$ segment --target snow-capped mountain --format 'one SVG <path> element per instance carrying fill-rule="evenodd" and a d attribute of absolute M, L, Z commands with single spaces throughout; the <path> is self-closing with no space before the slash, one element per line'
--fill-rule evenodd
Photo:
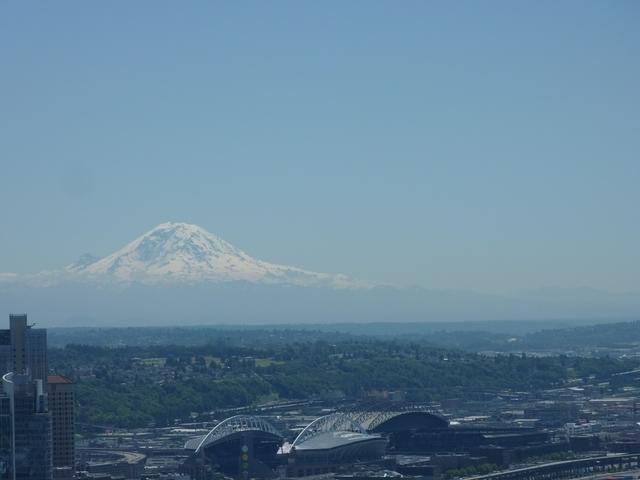
<path fill-rule="evenodd" d="M 211 324 L 243 324 L 386 322 L 401 321 L 408 322 L 489 319 L 496 320 L 582 318 L 636 318 L 640 309 L 640 294 L 611 294 L 586 290 L 559 292 L 555 289 L 531 294 L 497 295 L 449 290 L 433 290 L 359 283 L 344 276 L 319 273 L 258 260 L 198 226 L 181 223 L 166 223 L 158 226 L 112 254 L 100 259 L 85 254 L 75 263 L 62 269 L 29 274 L 0 273 L 0 308 L 4 311 L 26 311 L 35 318 L 47 319 L 47 325 L 72 326 Z"/>
<path fill-rule="evenodd" d="M 161 224 L 112 254 L 100 259 L 96 259 L 85 255 L 77 262 L 65 268 L 66 274 L 73 277 L 80 277 L 88 279 L 127 282 L 156 283 L 161 282 L 242 281 L 271 284 L 288 284 L 304 286 L 328 286 L 336 288 L 345 288 L 362 286 L 342 275 L 334 275 L 309 271 L 298 268 L 270 263 L 253 258 L 243 251 L 196 225 L 170 222 Z"/>

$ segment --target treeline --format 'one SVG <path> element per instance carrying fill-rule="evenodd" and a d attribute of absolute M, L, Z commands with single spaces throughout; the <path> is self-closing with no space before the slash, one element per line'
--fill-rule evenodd
<path fill-rule="evenodd" d="M 77 386 L 78 414 L 76 419 L 80 422 L 95 425 L 125 427 L 137 427 L 151 425 L 171 425 L 175 420 L 188 418 L 191 413 L 201 413 L 224 407 L 249 405 L 272 391 L 269 384 L 257 378 L 238 377 L 234 379 L 215 380 L 211 381 L 195 380 L 158 385 L 151 382 L 142 384 L 126 385 L 115 385 L 101 379 L 96 379 L 79 382 Z"/>
<path fill-rule="evenodd" d="M 562 348 L 585 349 L 597 347 L 620 348 L 636 346 L 640 346 L 640 321 L 612 323 L 561 329 L 547 329 L 525 335 L 522 342 L 534 348 L 553 348 L 558 349 Z"/>
<path fill-rule="evenodd" d="M 55 328 L 48 331 L 49 346 L 60 348 L 70 344 L 94 345 L 104 347 L 149 346 L 204 346 L 214 344 L 245 346 L 260 348 L 281 347 L 293 343 L 323 342 L 338 343 L 369 339 L 395 340 L 399 342 L 419 341 L 437 348 L 454 349 L 477 352 L 482 351 L 512 352 L 529 351 L 553 352 L 568 351 L 588 353 L 599 348 L 640 347 L 640 321 L 559 328 L 549 328 L 550 322 L 530 322 L 526 325 L 532 331 L 518 330 L 513 322 L 464 322 L 449 324 L 390 324 L 310 326 L 277 326 L 267 327 L 209 326 L 101 328 Z"/>
<path fill-rule="evenodd" d="M 565 357 L 531 357 L 523 355 L 486 356 L 431 348 L 420 344 L 375 340 L 356 340 L 333 343 L 323 341 L 296 343 L 258 348 L 220 342 L 196 347 L 178 346 L 157 346 L 112 348 L 74 345 L 50 351 L 50 365 L 57 371 L 73 378 L 77 383 L 78 421 L 90 424 L 131 427 L 151 424 L 167 425 L 178 419 L 188 419 L 191 414 L 259 403 L 269 399 L 302 399 L 321 396 L 345 396 L 356 399 L 371 390 L 404 389 L 410 401 L 436 400 L 453 396 L 478 397 L 505 389 L 523 391 L 561 386 L 571 379 L 592 377 L 593 381 L 605 380 L 613 373 L 636 368 L 640 361 L 626 359 Z"/>
<path fill-rule="evenodd" d="M 64 328 L 52 328 L 48 330 L 48 343 L 50 347 L 59 348 L 74 344 L 109 347 L 174 345 L 197 346 L 219 343 L 254 346 L 285 345 L 293 342 L 326 341 L 335 342 L 353 340 L 354 335 L 330 329 L 321 330 L 294 326 L 265 327 L 249 326 L 218 326 L 136 327 L 104 327 L 100 328 L 86 327 Z"/>

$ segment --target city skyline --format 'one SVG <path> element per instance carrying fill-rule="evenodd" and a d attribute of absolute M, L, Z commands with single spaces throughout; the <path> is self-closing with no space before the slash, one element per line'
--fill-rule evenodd
<path fill-rule="evenodd" d="M 640 3 L 636 1 L 388 1 L 262 2 L 149 0 L 98 2 L 69 0 L 55 3 L 3 2 L 0 7 L 0 309 L 8 322 L 0 331 L 0 480 L 640 480 L 640 187 L 638 115 L 640 108 Z"/>

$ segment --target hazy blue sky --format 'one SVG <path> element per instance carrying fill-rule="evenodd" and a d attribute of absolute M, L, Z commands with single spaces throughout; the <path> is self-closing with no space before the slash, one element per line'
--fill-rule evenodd
<path fill-rule="evenodd" d="M 362 2 L 167 2 L 155 1 L 0 2 L 0 271 L 30 272 L 61 267 L 85 252 L 103 256 L 167 219 L 199 224 L 259 258 L 376 281 L 489 291 L 546 286 L 591 286 L 619 291 L 640 289 L 640 1 Z"/>

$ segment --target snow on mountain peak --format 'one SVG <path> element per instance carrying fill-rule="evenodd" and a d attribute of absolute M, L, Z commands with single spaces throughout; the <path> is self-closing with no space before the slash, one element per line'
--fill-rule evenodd
<path fill-rule="evenodd" d="M 95 261 L 80 261 L 69 266 L 65 269 L 67 273 L 76 276 L 125 282 L 137 281 L 144 283 L 155 283 L 165 281 L 184 281 L 188 282 L 209 281 L 247 281 L 257 283 L 280 283 L 310 286 L 329 286 L 339 288 L 361 286 L 342 275 L 333 275 L 308 271 L 298 268 L 274 264 L 255 259 L 236 247 L 196 225 L 184 223 L 167 222 L 157 226 L 112 254 Z"/>

